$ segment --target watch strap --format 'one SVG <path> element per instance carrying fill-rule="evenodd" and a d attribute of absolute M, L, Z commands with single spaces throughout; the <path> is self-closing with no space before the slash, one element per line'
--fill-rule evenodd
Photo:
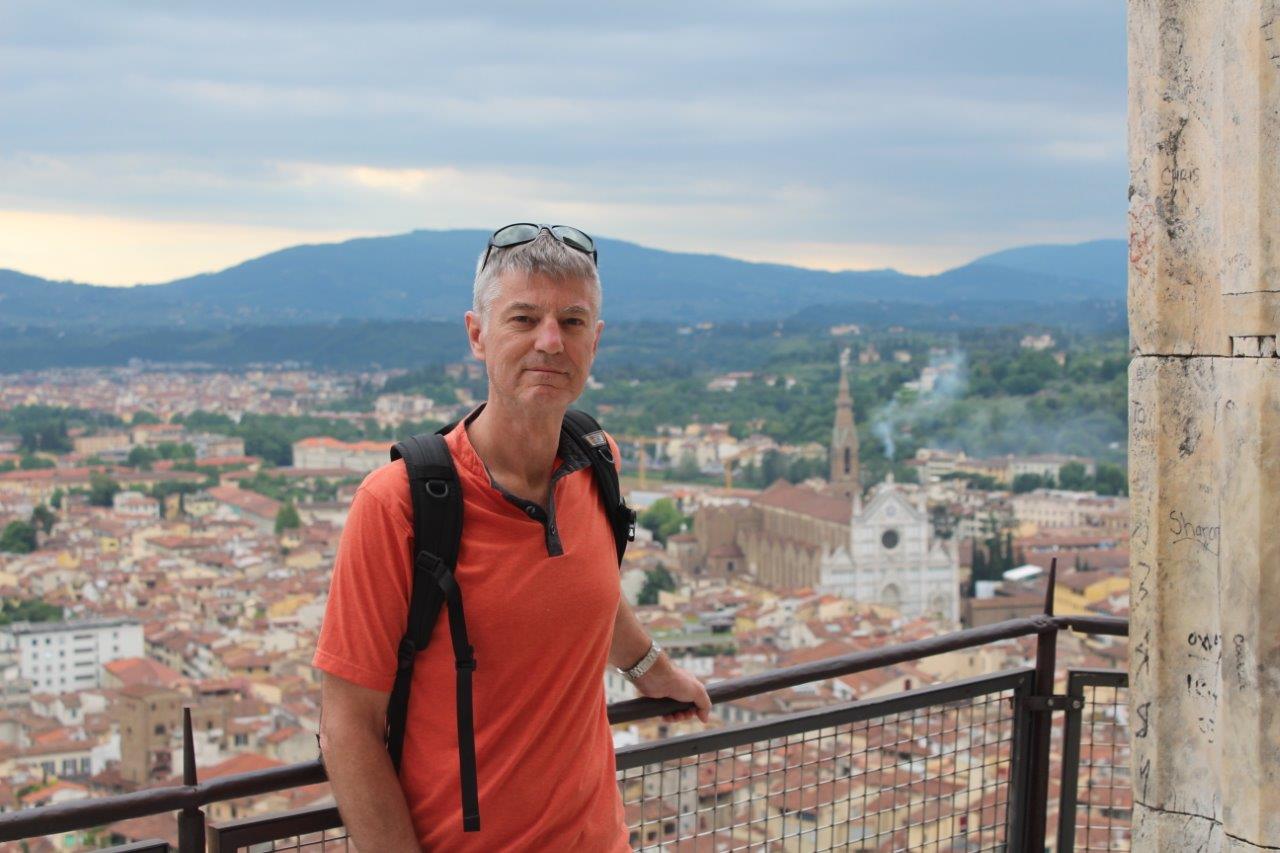
<path fill-rule="evenodd" d="M 644 656 L 635 664 L 629 668 L 620 670 L 624 676 L 633 681 L 643 676 L 653 665 L 657 660 L 663 650 L 655 641 L 651 641 L 650 647 Z"/>

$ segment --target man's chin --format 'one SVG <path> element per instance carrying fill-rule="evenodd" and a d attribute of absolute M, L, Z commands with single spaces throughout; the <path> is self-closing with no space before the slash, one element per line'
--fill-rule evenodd
<path fill-rule="evenodd" d="M 547 384 L 537 384 L 525 388 L 519 396 L 521 403 L 528 406 L 565 409 L 575 401 L 580 393 L 566 387 Z"/>

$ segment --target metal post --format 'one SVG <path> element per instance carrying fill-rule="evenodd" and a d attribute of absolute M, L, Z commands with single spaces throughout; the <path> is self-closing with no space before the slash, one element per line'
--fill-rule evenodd
<path fill-rule="evenodd" d="M 1035 673 L 1034 696 L 1039 701 L 1032 710 L 1030 723 L 1029 752 L 1025 778 L 1027 811 L 1022 849 L 1028 853 L 1045 850 L 1050 764 L 1052 717 L 1051 706 L 1045 702 L 1053 695 L 1058 628 L 1053 628 L 1038 635 Z M 1045 597 L 1045 616 L 1053 617 L 1054 591 L 1056 583 L 1056 557 L 1051 562 Z"/>
<path fill-rule="evenodd" d="M 1068 670 L 1068 694 L 1070 700 L 1066 712 L 1066 724 L 1063 738 L 1058 837 L 1058 851 L 1070 851 L 1074 850 L 1075 834 L 1075 820 L 1077 808 L 1082 719 L 1084 702 L 1083 686 L 1075 671 Z"/>
<path fill-rule="evenodd" d="M 181 853 L 201 853 L 205 847 L 205 815 L 199 807 L 190 806 L 179 811 L 178 821 L 179 849 Z M 183 785 L 193 787 L 198 783 L 190 706 L 184 706 L 183 713 Z"/>
<path fill-rule="evenodd" d="M 1024 682 L 1018 684 L 1013 697 L 1013 737 L 1009 783 L 1008 804 L 1005 824 L 1005 845 L 1000 849 L 1006 851 L 1020 851 L 1025 837 L 1028 806 L 1028 774 L 1030 731 L 1033 715 L 1030 710 L 1028 699 L 1035 691 L 1034 676 L 1030 673 Z"/>

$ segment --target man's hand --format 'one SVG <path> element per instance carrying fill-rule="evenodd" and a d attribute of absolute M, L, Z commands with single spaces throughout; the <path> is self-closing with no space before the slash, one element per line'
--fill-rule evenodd
<path fill-rule="evenodd" d="M 689 672 L 673 664 L 664 652 L 649 670 L 634 682 L 637 689 L 643 696 L 651 698 L 666 698 L 694 704 L 695 708 L 664 715 L 663 720 L 670 722 L 686 720 L 695 715 L 704 723 L 708 722 L 711 701 L 703 684 Z"/>

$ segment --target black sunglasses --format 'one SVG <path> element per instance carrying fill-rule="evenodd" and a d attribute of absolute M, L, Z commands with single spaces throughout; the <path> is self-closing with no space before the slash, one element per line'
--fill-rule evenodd
<path fill-rule="evenodd" d="M 493 248 L 506 248 L 531 242 L 537 239 L 541 232 L 545 230 L 561 243 L 590 256 L 594 264 L 598 266 L 597 253 L 593 239 L 584 232 L 571 226 L 524 223 L 516 223 L 499 228 L 490 238 L 480 269 L 484 269 Z"/>

